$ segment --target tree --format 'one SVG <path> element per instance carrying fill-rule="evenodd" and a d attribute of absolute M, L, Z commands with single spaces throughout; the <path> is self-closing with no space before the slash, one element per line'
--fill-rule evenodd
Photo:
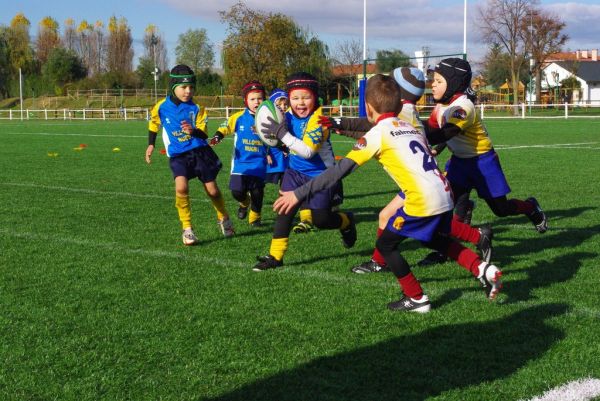
<path fill-rule="evenodd" d="M 537 4 L 538 0 L 487 0 L 484 6 L 478 7 L 478 25 L 485 41 L 490 44 L 499 44 L 505 49 L 509 59 L 509 69 L 511 76 L 511 80 L 513 95 L 513 105 L 519 104 L 519 91 L 520 71 L 526 60 L 526 42 L 523 36 L 522 24 L 527 17 L 529 11 L 533 4 Z M 513 112 L 518 113 L 516 106 Z"/>
<path fill-rule="evenodd" d="M 75 51 L 76 49 L 77 35 L 75 27 L 75 21 L 71 18 L 67 18 L 64 22 L 64 28 L 62 42 L 63 40 L 63 46 L 68 50 Z"/>
<path fill-rule="evenodd" d="M 84 66 L 82 62 L 74 52 L 63 48 L 58 47 L 53 49 L 50 53 L 46 63 L 42 66 L 42 74 L 47 80 L 49 82 L 54 85 L 57 94 L 62 93 L 62 88 L 66 83 L 75 81 L 84 78 L 87 74 Z"/>
<path fill-rule="evenodd" d="M 196 72 L 198 72 L 205 68 L 212 68 L 214 61 L 214 55 L 213 46 L 209 40 L 205 29 L 199 29 L 191 30 L 191 29 L 179 35 L 177 45 L 175 51 L 177 64 L 186 64 Z"/>
<path fill-rule="evenodd" d="M 356 71 L 357 65 L 362 65 L 363 61 L 363 50 L 361 42 L 357 40 L 348 40 L 337 44 L 335 48 L 332 60 L 334 66 L 336 66 L 338 80 L 338 84 L 345 88 L 350 98 L 352 104 L 352 100 L 355 95 L 357 69 Z M 338 97 L 341 97 L 340 91 L 338 89 Z"/>
<path fill-rule="evenodd" d="M 118 20 L 114 15 L 109 20 L 108 28 L 107 51 L 107 70 L 117 76 L 124 76 L 132 71 L 133 53 L 131 31 L 126 19 L 122 17 Z"/>
<path fill-rule="evenodd" d="M 153 66 L 155 62 L 159 71 L 168 71 L 167 51 L 164 38 L 155 25 L 150 24 L 146 27 L 143 40 L 144 50 L 144 57 L 152 61 Z"/>
<path fill-rule="evenodd" d="M 44 64 L 48 58 L 49 54 L 52 50 L 60 45 L 60 38 L 58 30 L 59 26 L 58 22 L 51 17 L 47 16 L 40 21 L 38 31 L 36 42 L 36 55 L 41 64 Z"/>
<path fill-rule="evenodd" d="M 394 69 L 400 67 L 407 67 L 411 65 L 410 61 L 410 57 L 401 50 L 394 49 L 392 50 L 378 50 L 376 53 L 376 64 L 380 72 L 390 72 Z"/>
<path fill-rule="evenodd" d="M 269 87 L 281 86 L 290 73 L 303 70 L 314 74 L 323 72 L 323 61 L 310 59 L 315 55 L 326 51 L 326 47 L 308 32 L 302 29 L 289 17 L 282 14 L 266 13 L 259 10 L 248 8 L 244 3 L 239 2 L 226 11 L 220 11 L 221 18 L 228 26 L 228 35 L 223 43 L 222 61 L 228 82 L 228 87 L 230 91 L 237 93 L 245 82 L 256 78 Z"/>
<path fill-rule="evenodd" d="M 4 26 L 0 26 L 0 97 L 5 98 L 9 96 L 9 87 L 8 82 L 11 75 L 11 69 L 8 39 L 8 28 Z"/>
<path fill-rule="evenodd" d="M 88 74 L 90 76 L 94 76 L 102 73 L 105 69 L 106 44 L 104 26 L 103 21 L 97 20 L 91 30 L 88 38 L 89 42 L 89 47 Z"/>
<path fill-rule="evenodd" d="M 541 99 L 542 70 L 549 55 L 553 53 L 559 52 L 568 39 L 568 35 L 560 33 L 565 27 L 565 23 L 561 21 L 559 17 L 548 12 L 534 8 L 530 9 L 529 21 L 523 21 L 521 28 L 523 32 L 523 37 L 527 38 L 528 46 L 531 58 L 534 62 L 530 72 L 535 76 L 536 99 Z"/>
<path fill-rule="evenodd" d="M 30 23 L 23 13 L 18 13 L 12 20 L 7 32 L 7 38 L 8 46 L 10 50 L 9 55 L 10 63 L 12 70 L 12 75 L 18 74 L 17 73 L 20 67 L 24 73 L 34 72 L 35 68 L 33 52 L 31 48 L 30 37 L 29 33 Z"/>

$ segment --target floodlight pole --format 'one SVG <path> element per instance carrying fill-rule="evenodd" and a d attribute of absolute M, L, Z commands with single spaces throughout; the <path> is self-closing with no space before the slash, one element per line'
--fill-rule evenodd
<path fill-rule="evenodd" d="M 464 0 L 464 9 L 463 30 L 463 54 L 466 59 L 467 49 L 467 0 Z"/>
<path fill-rule="evenodd" d="M 366 79 L 367 53 L 366 38 L 366 0 L 363 0 L 363 79 Z"/>
<path fill-rule="evenodd" d="M 19 83 L 20 103 L 20 116 L 21 122 L 23 119 L 23 98 L 22 71 L 20 67 L 19 70 Z"/>
<path fill-rule="evenodd" d="M 154 101 L 156 104 L 157 100 L 157 88 L 158 74 L 158 70 L 156 62 L 156 49 L 157 39 L 153 32 L 151 39 L 151 43 L 153 51 L 153 56 L 154 68 L 153 72 L 154 80 Z"/>

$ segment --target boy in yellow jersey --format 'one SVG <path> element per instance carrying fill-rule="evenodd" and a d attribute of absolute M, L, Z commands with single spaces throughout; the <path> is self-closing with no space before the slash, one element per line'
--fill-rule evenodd
<path fill-rule="evenodd" d="M 267 136 L 279 139 L 290 150 L 289 165 L 284 174 L 281 189 L 285 191 L 293 190 L 317 176 L 335 163 L 334 153 L 329 140 L 329 131 L 321 127 L 317 121 L 322 112 L 318 102 L 318 83 L 315 77 L 305 72 L 299 72 L 288 77 L 286 87 L 290 102 L 290 108 L 285 115 L 285 121 L 277 124 L 272 118 L 269 124 L 263 123 L 261 131 Z M 356 229 L 352 213 L 332 212 L 331 207 L 341 201 L 341 184 L 338 182 L 321 191 L 315 191 L 304 203 L 304 207 L 311 210 L 313 222 L 320 229 L 340 229 L 343 245 L 348 248 L 354 246 L 356 239 Z M 277 216 L 268 256 L 258 256 L 258 262 L 252 270 L 259 271 L 276 268 L 283 265 L 283 259 L 288 247 L 289 235 L 298 206 Z"/>
<path fill-rule="evenodd" d="M 437 104 L 426 124 L 427 138 L 431 144 L 446 142 L 452 155 L 447 165 L 447 176 L 456 200 L 462 197 L 473 189 L 477 191 L 479 197 L 484 199 L 494 214 L 500 217 L 523 214 L 528 217 L 539 233 L 545 233 L 548 227 L 547 219 L 536 198 L 532 197 L 525 200 L 507 199 L 507 194 L 511 191 L 503 172 L 498 155 L 494 149 L 486 128 L 476 111 L 473 103 L 466 93 L 472 76 L 470 64 L 465 60 L 458 58 L 449 58 L 443 60 L 435 67 L 432 88 L 433 97 Z M 453 222 L 453 231 L 467 230 L 456 217 Z"/>
<path fill-rule="evenodd" d="M 218 157 L 207 143 L 207 113 L 204 107 L 196 105 L 193 101 L 193 93 L 195 85 L 195 74 L 187 65 L 177 65 L 170 71 L 170 93 L 166 98 L 159 101 L 152 109 L 149 124 L 149 134 L 148 145 L 145 156 L 146 162 L 150 164 L 155 145 L 157 135 L 160 129 L 175 182 L 176 199 L 175 204 L 183 230 L 182 239 L 184 245 L 194 245 L 199 242 L 191 224 L 191 206 L 189 196 L 189 180 L 196 177 L 200 180 L 216 211 L 218 223 L 224 237 L 231 237 L 234 233 L 233 227 L 226 210 L 223 197 L 216 182 L 216 177 L 222 166 Z"/>
<path fill-rule="evenodd" d="M 367 113 L 369 120 L 376 125 L 357 141 L 352 151 L 336 165 L 329 168 L 320 175 L 292 192 L 284 192 L 274 204 L 274 210 L 282 214 L 297 206 L 299 201 L 314 192 L 326 188 L 352 172 L 372 158 L 377 159 L 400 188 L 404 203 L 389 220 L 387 225 L 376 244 L 390 269 L 396 277 L 404 294 L 400 300 L 388 304 L 388 309 L 425 313 L 430 310 L 431 304 L 406 261 L 399 252 L 400 243 L 408 238 L 419 240 L 426 246 L 449 255 L 481 281 L 490 300 L 495 298 L 501 288 L 501 271 L 495 266 L 482 261 L 475 253 L 448 237 L 452 217 L 453 203 L 451 189 L 430 153 L 427 142 L 422 133 L 411 125 L 397 118 L 402 106 L 400 88 L 391 76 L 377 75 L 369 79 L 366 91 Z"/>
<path fill-rule="evenodd" d="M 425 92 L 425 77 L 422 71 L 413 67 L 398 67 L 391 74 L 400 86 L 402 108 L 397 118 L 408 123 L 425 136 L 425 129 L 415 105 Z M 321 124 L 334 130 L 342 135 L 358 139 L 374 126 L 367 118 L 334 118 L 323 116 L 319 119 Z M 484 260 L 490 262 L 492 249 L 491 242 L 492 233 L 488 226 L 479 228 L 472 228 L 464 233 L 461 230 L 461 236 L 456 236 L 460 239 L 472 242 L 481 253 Z M 384 272 L 390 271 L 385 262 L 382 254 L 375 248 L 370 259 L 352 268 L 351 271 L 358 274 Z M 377 238 L 382 234 L 390 217 L 403 205 L 404 200 L 399 194 L 381 210 L 378 217 L 379 226 L 377 232 Z M 445 256 L 441 254 L 440 259 L 447 260 Z M 434 251 L 435 256 L 440 255 Z"/>

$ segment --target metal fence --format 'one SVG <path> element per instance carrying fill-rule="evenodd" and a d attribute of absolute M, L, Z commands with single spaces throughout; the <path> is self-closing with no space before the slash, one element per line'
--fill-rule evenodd
<path fill-rule="evenodd" d="M 527 119 L 532 118 L 541 119 L 600 118 L 600 105 L 558 104 L 527 104 L 523 103 L 519 105 L 493 104 L 477 104 L 477 109 L 482 119 Z M 0 110 L 0 120 L 125 120 L 148 120 L 150 116 L 150 108 L 136 107 L 123 108 L 44 109 Z M 353 117 L 358 116 L 358 106 L 323 106 L 324 113 L 332 116 Z M 227 119 L 234 113 L 244 109 L 239 107 L 207 107 L 209 118 Z M 433 109 L 433 105 L 417 106 L 423 118 L 428 116 Z"/>

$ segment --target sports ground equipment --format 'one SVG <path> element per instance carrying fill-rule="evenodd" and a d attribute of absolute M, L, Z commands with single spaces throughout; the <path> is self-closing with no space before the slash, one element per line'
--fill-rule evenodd
<path fill-rule="evenodd" d="M 265 100 L 260 105 L 255 114 L 255 132 L 266 146 L 276 147 L 279 143 L 279 139 L 263 132 L 263 125 L 269 125 L 273 123 L 273 121 L 277 124 L 284 122 L 285 118 L 282 112 L 269 100 Z"/>
<path fill-rule="evenodd" d="M 218 221 L 218 224 L 221 231 L 225 238 L 226 237 L 232 237 L 235 233 L 234 229 L 233 224 L 229 218 L 225 218 L 223 219 Z"/>
<path fill-rule="evenodd" d="M 343 245 L 347 248 L 352 248 L 357 240 L 357 235 L 356 226 L 354 218 L 354 214 L 351 212 L 346 212 L 347 216 L 351 223 L 344 229 L 340 231 L 342 238 Z"/>
<path fill-rule="evenodd" d="M 534 204 L 534 211 L 527 216 L 532 222 L 539 233 L 545 233 L 548 228 L 547 219 L 545 214 L 538 202 L 536 198 L 530 197 L 525 200 Z"/>
<path fill-rule="evenodd" d="M 489 299 L 494 299 L 502 288 L 501 278 L 502 272 L 495 266 L 486 262 L 482 262 L 478 267 L 479 271 L 478 279 L 479 279 L 486 294 Z"/>
<path fill-rule="evenodd" d="M 431 304 L 428 297 L 426 295 L 422 295 L 421 299 L 417 300 L 406 296 L 403 297 L 399 300 L 388 304 L 388 309 L 396 311 L 404 311 L 421 313 L 425 313 L 429 312 L 431 308 Z"/>
<path fill-rule="evenodd" d="M 483 226 L 478 229 L 480 234 L 480 238 L 476 246 L 479 251 L 480 251 L 482 260 L 486 262 L 486 263 L 490 263 L 492 252 L 492 245 L 493 233 L 490 226 Z"/>
<path fill-rule="evenodd" d="M 383 266 L 379 264 L 375 261 L 371 259 L 371 260 L 362 263 L 352 268 L 351 271 L 358 274 L 374 273 L 385 272 L 390 272 L 390 270 L 387 266 Z"/>
<path fill-rule="evenodd" d="M 258 263 L 253 267 L 253 271 L 258 272 L 267 270 L 272 269 L 283 266 L 283 262 L 276 259 L 271 255 L 267 255 L 265 256 L 261 256 L 257 257 Z"/>
<path fill-rule="evenodd" d="M 199 243 L 199 241 L 193 230 L 190 228 L 186 228 L 188 229 L 183 230 L 182 236 L 182 240 L 184 245 L 189 246 L 195 245 Z"/>

